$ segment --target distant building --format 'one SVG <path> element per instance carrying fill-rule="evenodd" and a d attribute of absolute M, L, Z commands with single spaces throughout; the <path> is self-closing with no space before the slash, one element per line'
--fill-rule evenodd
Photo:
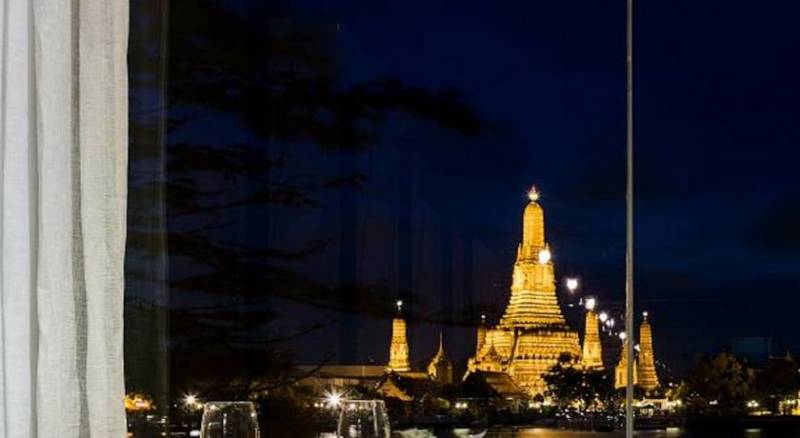
<path fill-rule="evenodd" d="M 417 401 L 422 400 L 427 397 L 435 397 L 438 393 L 439 385 L 431 379 L 429 375 L 425 372 L 389 372 L 383 376 L 376 386 L 376 391 L 384 397 L 397 399 L 404 402 Z"/>
<path fill-rule="evenodd" d="M 355 387 L 360 386 L 371 388 L 375 386 L 385 374 L 385 366 L 379 365 L 327 365 L 321 366 L 307 365 L 295 366 L 294 375 L 300 379 L 300 384 L 314 388 L 320 391 L 326 390 L 330 388 Z"/>
<path fill-rule="evenodd" d="M 514 411 L 527 407 L 530 397 L 529 393 L 524 389 L 516 384 L 509 374 L 505 372 L 477 371 L 469 374 L 459 386 L 459 397 L 456 402 L 456 407 L 460 404 L 462 409 L 467 409 L 474 413 L 486 412 L 498 409 L 510 409 Z"/>

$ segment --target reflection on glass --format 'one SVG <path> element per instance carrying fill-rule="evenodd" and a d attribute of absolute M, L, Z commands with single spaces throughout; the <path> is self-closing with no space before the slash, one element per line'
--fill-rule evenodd
<path fill-rule="evenodd" d="M 260 435 L 255 407 L 252 402 L 206 402 L 204 407 L 201 430 L 201 438 L 260 438 Z"/>
<path fill-rule="evenodd" d="M 337 429 L 339 437 L 352 438 L 389 438 L 391 434 L 388 416 L 386 412 L 385 403 L 381 400 L 352 400 L 344 403 L 340 412 L 339 420 Z"/>

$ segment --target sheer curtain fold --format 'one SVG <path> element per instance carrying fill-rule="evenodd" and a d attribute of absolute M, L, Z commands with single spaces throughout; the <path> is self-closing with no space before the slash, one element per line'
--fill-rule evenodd
<path fill-rule="evenodd" d="M 0 0 L 0 319 L 0 437 L 125 437 L 123 358 L 123 272 L 127 178 L 127 70 L 128 0 Z"/>

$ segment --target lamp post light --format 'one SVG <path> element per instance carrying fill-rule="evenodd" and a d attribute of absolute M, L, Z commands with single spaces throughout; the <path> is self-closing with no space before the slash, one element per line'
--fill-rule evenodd
<path fill-rule="evenodd" d="M 325 405 L 330 409 L 337 409 L 341 406 L 343 399 L 343 395 L 336 390 L 332 388 L 330 391 L 325 393 Z"/>
<path fill-rule="evenodd" d="M 538 260 L 540 264 L 545 264 L 549 263 L 552 257 L 552 255 L 549 249 L 545 248 L 541 250 L 540 250 L 538 254 Z"/>
<path fill-rule="evenodd" d="M 567 288 L 570 293 L 574 293 L 577 289 L 579 286 L 579 282 L 577 278 L 567 278 L 565 282 Z"/>
<path fill-rule="evenodd" d="M 184 396 L 183 401 L 184 406 L 188 409 L 198 410 L 202 409 L 203 405 L 199 400 L 197 396 L 194 394 L 189 393 Z"/>

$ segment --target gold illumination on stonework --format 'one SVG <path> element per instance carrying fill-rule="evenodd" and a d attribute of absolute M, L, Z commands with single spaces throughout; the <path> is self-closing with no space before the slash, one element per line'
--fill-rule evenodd
<path fill-rule="evenodd" d="M 585 330 L 581 361 L 581 365 L 588 369 L 603 370 L 602 352 L 602 348 L 599 331 L 599 319 L 596 313 L 591 309 L 586 313 L 585 324 Z"/>
<path fill-rule="evenodd" d="M 531 394 L 541 394 L 545 388 L 543 376 L 556 363 L 562 354 L 568 354 L 576 360 L 580 357 L 581 350 L 577 332 L 569 328 L 562 314 L 556 295 L 554 267 L 545 238 L 543 208 L 538 204 L 539 194 L 534 187 L 528 194 L 530 201 L 524 209 L 522 241 L 517 250 L 517 257 L 514 265 L 509 303 L 498 325 L 490 328 L 479 329 L 478 348 L 474 357 L 470 358 L 467 373 L 479 371 L 500 371 L 508 373 L 514 382 Z"/>
<path fill-rule="evenodd" d="M 622 344 L 619 362 L 615 370 L 615 388 L 622 388 L 627 386 L 627 365 L 628 361 L 627 346 L 629 341 L 623 336 L 621 336 Z M 636 385 L 638 381 L 637 363 L 634 357 L 633 372 L 633 384 Z M 620 334 L 624 336 L 624 333 Z"/>
<path fill-rule="evenodd" d="M 652 340 L 652 332 L 650 324 L 647 318 L 647 313 L 645 312 L 644 320 L 641 324 L 639 337 L 640 343 L 640 348 L 638 362 L 638 366 L 639 386 L 648 391 L 658 388 L 659 384 L 658 378 L 655 367 Z"/>
<path fill-rule="evenodd" d="M 452 384 L 453 378 L 453 367 L 452 363 L 445 353 L 443 343 L 442 335 L 440 332 L 439 346 L 438 351 L 432 359 L 427 368 L 427 372 L 431 379 L 441 384 L 447 385 Z"/>
<path fill-rule="evenodd" d="M 409 356 L 409 347 L 407 337 L 407 329 L 406 322 L 402 316 L 402 301 L 397 301 L 398 315 L 393 319 L 392 328 L 392 335 L 390 347 L 390 357 L 387 369 L 391 371 L 400 372 L 406 372 L 411 370 Z"/>

